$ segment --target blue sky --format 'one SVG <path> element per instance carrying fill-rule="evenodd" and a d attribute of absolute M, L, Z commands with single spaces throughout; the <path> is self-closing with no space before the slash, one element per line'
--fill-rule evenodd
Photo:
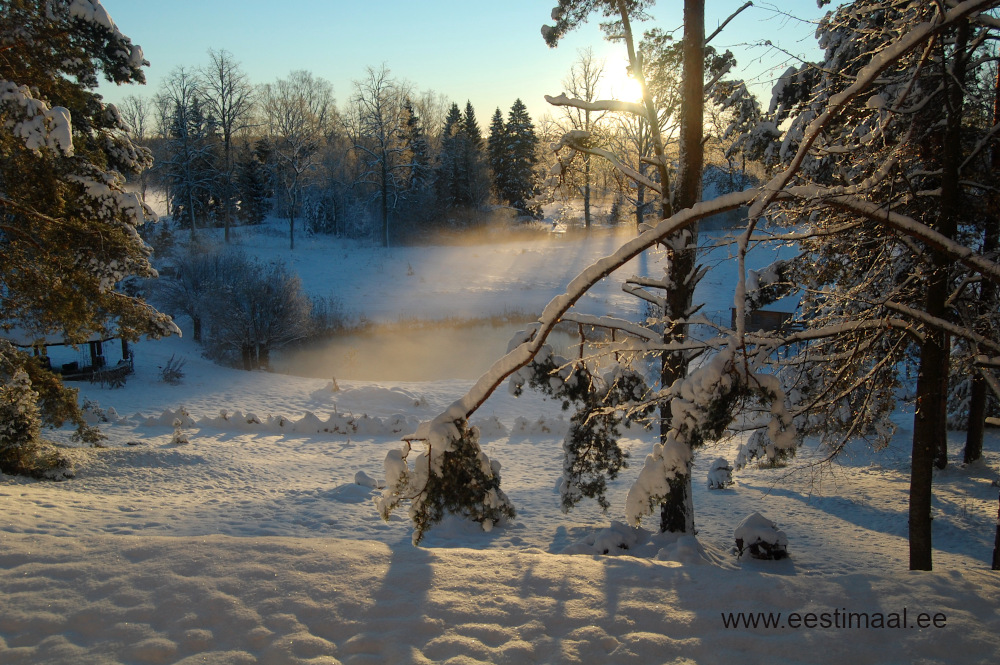
<path fill-rule="evenodd" d="M 553 0 L 504 0 L 495 3 L 478 0 L 297 0 L 283 3 L 267 0 L 101 0 L 121 30 L 142 47 L 149 63 L 146 89 L 102 87 L 101 92 L 113 103 L 128 94 L 151 94 L 176 67 L 194 68 L 206 64 L 208 48 L 230 51 L 255 83 L 270 82 L 300 68 L 332 81 L 338 105 L 346 103 L 354 90 L 353 81 L 363 77 L 366 67 L 387 66 L 394 77 L 411 82 L 417 90 L 431 89 L 464 106 L 465 100 L 471 100 L 483 125 L 497 106 L 506 112 L 517 97 L 523 100 L 534 118 L 549 110 L 542 95 L 558 93 L 580 49 L 589 46 L 606 61 L 608 87 L 620 86 L 624 70 L 624 47 L 603 41 L 596 19 L 564 40 L 557 49 L 547 48 L 540 35 L 541 24 L 548 22 Z M 762 81 L 772 79 L 787 67 L 786 58 L 767 48 L 745 48 L 740 45 L 769 39 L 795 53 L 817 58 L 812 26 L 774 14 L 774 5 L 760 2 L 737 18 L 712 44 L 733 49 L 741 65 Z M 661 0 L 653 9 L 654 21 L 646 27 L 680 28 L 682 0 Z M 706 23 L 708 33 L 742 4 L 744 0 L 708 0 Z M 782 0 L 782 10 L 812 20 L 822 15 L 814 0 Z"/>

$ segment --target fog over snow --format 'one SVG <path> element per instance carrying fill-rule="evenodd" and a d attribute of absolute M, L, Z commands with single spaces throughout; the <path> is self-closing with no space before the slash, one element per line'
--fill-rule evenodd
<path fill-rule="evenodd" d="M 899 431 L 890 448 L 876 453 L 857 443 L 832 465 L 815 465 L 824 453 L 808 443 L 788 468 L 742 470 L 726 490 L 707 489 L 709 469 L 719 457 L 732 461 L 739 441 L 725 440 L 697 452 L 694 487 L 698 538 L 676 540 L 623 526 L 625 495 L 655 439 L 639 429 L 624 436 L 633 463 L 611 486 L 609 514 L 588 502 L 566 515 L 559 510 L 562 438 L 568 423 L 558 405 L 528 391 L 518 399 L 501 389 L 473 418 L 487 454 L 502 464 L 503 487 L 519 511 L 514 523 L 485 532 L 477 526 L 450 519 L 432 529 L 419 548 L 411 545 L 411 526 L 400 514 L 383 523 L 373 505 L 387 453 L 421 422 L 436 416 L 469 388 L 479 370 L 428 380 L 366 379 L 366 360 L 351 367 L 352 378 L 238 371 L 211 364 L 187 336 L 136 344 L 136 372 L 122 390 L 81 383 L 81 398 L 98 403 L 107 447 L 69 449 L 77 476 L 59 484 L 0 475 L 0 664 L 20 663 L 637 663 L 994 663 L 1000 648 L 1000 577 L 988 568 L 995 530 L 1000 437 L 988 432 L 983 461 L 966 468 L 960 463 L 964 432 L 952 433 L 950 465 L 935 476 L 934 573 L 907 571 L 907 500 L 912 412 L 897 413 Z M 350 315 L 390 324 L 406 333 L 433 319 L 535 316 L 590 260 L 612 252 L 623 236 L 610 230 L 479 237 L 434 246 L 384 249 L 321 237 L 306 238 L 290 253 L 280 223 L 252 232 L 240 229 L 238 243 L 253 256 L 283 260 L 300 275 L 309 294 L 337 297 Z M 789 559 L 768 563 L 733 554 L 735 528 L 757 512 L 787 537 Z M 705 258 L 713 268 L 699 288 L 707 315 L 728 322 L 735 266 L 724 247 Z M 584 312 L 638 316 L 637 302 L 620 291 L 623 274 L 608 278 L 579 305 Z M 172 355 L 187 360 L 178 386 L 160 382 L 159 370 Z M 656 254 L 632 261 L 626 273 L 661 271 Z M 869 627 L 844 627 L 849 613 Z M 175 444 L 175 421 L 189 444 Z M 56 431 L 50 436 L 68 444 L 71 432 Z"/>

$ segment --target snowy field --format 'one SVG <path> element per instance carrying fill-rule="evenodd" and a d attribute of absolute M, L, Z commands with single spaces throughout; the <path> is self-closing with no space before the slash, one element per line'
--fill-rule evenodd
<path fill-rule="evenodd" d="M 77 477 L 64 483 L 44 483 L 0 475 L 0 663 L 186 663 L 636 663 L 995 663 L 1000 649 L 1000 574 L 989 570 L 996 521 L 1000 436 L 988 432 L 984 461 L 965 469 L 960 463 L 963 433 L 953 433 L 951 465 L 935 477 L 934 573 L 907 572 L 906 516 L 912 413 L 898 413 L 899 433 L 889 450 L 874 452 L 856 445 L 833 465 L 809 465 L 823 454 L 807 446 L 786 469 L 745 469 L 727 491 L 706 490 L 707 462 L 736 454 L 730 441 L 700 451 L 694 479 L 698 539 L 674 541 L 619 526 L 626 490 L 654 441 L 640 430 L 625 437 L 634 463 L 613 486 L 608 516 L 589 503 L 563 515 L 557 489 L 565 424 L 557 405 L 530 393 L 516 399 L 502 390 L 475 416 L 486 452 L 502 463 L 503 483 L 519 514 L 513 524 L 488 532 L 454 520 L 439 525 L 415 548 L 406 519 L 380 520 L 371 501 L 386 453 L 408 432 L 464 394 L 471 377 L 411 382 L 354 379 L 312 378 L 224 369 L 205 361 L 189 337 L 137 344 L 136 373 L 122 390 L 81 385 L 82 396 L 99 403 L 107 418 L 107 448 L 70 450 Z M 587 262 L 617 245 L 612 231 L 386 250 L 304 237 L 292 254 L 277 225 L 271 234 L 241 234 L 240 242 L 251 254 L 287 261 L 314 295 L 336 295 L 351 314 L 385 322 L 537 313 Z M 736 524 L 756 510 L 775 522 L 788 535 L 790 558 L 779 563 L 739 559 L 730 552 Z M 701 286 L 707 312 L 727 317 L 731 296 L 723 287 L 734 271 L 723 250 L 708 259 L 717 267 Z M 638 311 L 634 300 L 620 292 L 621 276 L 613 276 L 582 304 L 583 312 Z M 172 355 L 186 359 L 182 384 L 162 383 L 158 371 Z M 628 267 L 631 272 L 659 271 L 653 255 Z M 173 444 L 173 420 L 182 419 L 188 444 Z"/>

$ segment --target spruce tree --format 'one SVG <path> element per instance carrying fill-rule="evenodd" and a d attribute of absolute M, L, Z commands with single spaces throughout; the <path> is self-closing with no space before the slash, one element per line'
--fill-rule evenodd
<path fill-rule="evenodd" d="M 521 99 L 516 99 L 509 112 L 504 134 L 504 146 L 500 175 L 497 179 L 500 198 L 513 207 L 521 214 L 535 219 L 541 215 L 537 205 L 530 202 L 538 192 L 537 153 L 538 139 L 526 108 Z"/>
<path fill-rule="evenodd" d="M 154 278 L 149 249 L 136 230 L 157 217 L 138 195 L 125 191 L 125 173 L 137 173 L 151 166 L 150 153 L 133 142 L 116 108 L 105 104 L 95 90 L 99 75 L 116 84 L 144 83 L 142 50 L 118 30 L 99 3 L 62 1 L 40 2 L 10 0 L 0 13 L 0 174 L 0 335 L 16 327 L 33 339 L 56 338 L 82 344 L 93 334 L 135 340 L 141 335 L 160 336 L 178 332 L 171 320 L 134 296 L 127 296 L 117 288 L 127 277 Z M 58 378 L 7 343 L 0 344 L 0 378 L 5 386 L 16 380 L 23 389 L 37 392 L 42 420 L 55 426 L 69 419 L 87 432 L 74 392 L 66 389 Z"/>
<path fill-rule="evenodd" d="M 431 210 L 430 202 L 433 195 L 434 178 L 431 163 L 430 148 L 421 118 L 417 114 L 411 101 L 408 97 L 403 104 L 404 121 L 402 142 L 404 148 L 403 157 L 406 167 L 404 178 L 402 195 L 408 216 L 415 222 L 423 222 Z"/>
<path fill-rule="evenodd" d="M 464 204 L 474 208 L 480 207 L 486 200 L 489 188 L 488 178 L 486 167 L 482 134 L 471 102 L 467 102 L 462 119 L 461 170 L 461 177 L 462 199 Z"/>
<path fill-rule="evenodd" d="M 204 227 L 211 212 L 217 195 L 221 172 L 217 150 L 218 144 L 217 127 L 213 118 L 205 114 L 203 105 L 196 90 L 192 90 L 186 95 L 175 99 L 168 140 L 169 157 L 164 166 L 169 180 L 174 218 L 189 224 L 192 240 L 199 218 Z"/>
<path fill-rule="evenodd" d="M 256 149 L 250 151 L 249 146 L 244 146 L 238 158 L 236 165 L 236 186 L 238 194 L 239 203 L 237 215 L 243 222 L 251 224 L 258 224 L 262 222 L 271 208 L 270 199 L 272 195 L 270 177 L 266 163 L 266 149 L 261 149 L 263 141 L 258 143 Z"/>
<path fill-rule="evenodd" d="M 497 198 L 501 198 L 499 182 L 499 178 L 504 171 L 506 143 L 506 127 L 503 115 L 499 107 L 495 111 L 491 121 L 487 145 L 488 164 L 490 169 L 493 191 Z"/>
<path fill-rule="evenodd" d="M 457 104 L 453 103 L 449 109 L 441 135 L 441 149 L 436 179 L 439 199 L 444 208 L 450 208 L 462 204 L 460 184 L 462 137 L 461 131 L 462 125 L 462 114 Z"/>

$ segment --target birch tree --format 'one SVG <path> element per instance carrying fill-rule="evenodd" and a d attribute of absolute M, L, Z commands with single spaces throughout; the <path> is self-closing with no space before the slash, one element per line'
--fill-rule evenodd
<path fill-rule="evenodd" d="M 295 222 L 299 215 L 305 188 L 320 166 L 320 150 L 333 130 L 336 114 L 332 83 L 300 69 L 291 73 L 289 77 L 264 86 L 261 92 L 261 103 L 271 150 L 276 187 L 279 191 L 282 210 L 289 223 L 290 248 L 295 249 Z"/>

